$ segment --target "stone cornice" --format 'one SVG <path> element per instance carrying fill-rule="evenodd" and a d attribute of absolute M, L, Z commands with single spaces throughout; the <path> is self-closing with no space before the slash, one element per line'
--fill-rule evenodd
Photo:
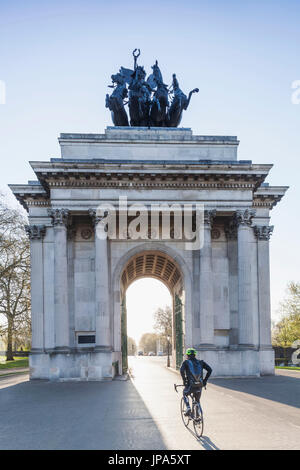
<path fill-rule="evenodd" d="M 172 181 L 162 179 L 161 181 L 141 180 L 129 180 L 125 179 L 109 180 L 91 178 L 87 179 L 80 178 L 80 180 L 64 179 L 48 180 L 49 188 L 65 187 L 68 188 L 77 188 L 81 187 L 90 188 L 123 188 L 132 189 L 136 188 L 141 189 L 186 189 L 236 189 L 253 190 L 255 187 L 255 183 L 235 182 L 218 182 L 214 181 L 208 182 L 209 181 L 204 182 L 198 181 L 194 182 L 188 181 L 180 181 L 176 179 Z"/>
<path fill-rule="evenodd" d="M 128 127 L 118 127 L 108 126 L 105 130 L 105 134 L 77 133 L 61 133 L 58 140 L 61 145 L 79 143 L 103 144 L 107 143 L 120 145 L 122 143 L 132 144 L 147 143 L 186 145 L 198 144 L 231 145 L 238 146 L 239 142 L 236 136 L 193 135 L 191 128 L 163 128 L 151 127 L 153 128 L 143 127 L 134 128 Z"/>
<path fill-rule="evenodd" d="M 271 210 L 277 203 L 281 200 L 288 188 L 287 186 L 267 186 L 263 185 L 256 190 L 253 195 L 253 207 L 258 208 L 267 208 Z"/>
<path fill-rule="evenodd" d="M 264 180 L 272 165 L 254 165 L 242 163 L 220 164 L 213 163 L 209 164 L 189 164 L 176 162 L 161 164 L 154 162 L 150 164 L 144 162 L 138 164 L 134 162 L 118 164 L 113 162 L 108 163 L 84 162 L 32 162 L 31 164 L 40 182 L 48 192 L 49 188 L 60 187 L 84 187 L 123 188 L 178 189 L 233 189 L 256 190 Z"/>
<path fill-rule="evenodd" d="M 30 206 L 35 206 L 46 207 L 50 205 L 49 195 L 49 191 L 45 190 L 41 184 L 37 180 L 34 184 L 30 183 L 26 185 L 22 184 L 23 185 L 14 184 L 8 185 L 11 190 L 20 204 L 24 207 L 27 212 Z"/>

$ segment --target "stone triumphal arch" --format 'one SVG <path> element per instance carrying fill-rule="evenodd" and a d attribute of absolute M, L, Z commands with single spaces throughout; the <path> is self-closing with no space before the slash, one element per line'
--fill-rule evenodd
<path fill-rule="evenodd" d="M 24 184 L 9 186 L 29 214 L 28 234 L 31 242 L 32 343 L 30 361 L 31 378 L 91 380 L 111 379 L 126 368 L 124 337 L 126 329 L 126 289 L 134 280 L 144 276 L 158 278 L 169 288 L 173 299 L 173 367 L 179 366 L 185 348 L 193 346 L 204 360 L 213 366 L 213 374 L 222 376 L 272 374 L 274 370 L 273 352 L 271 347 L 270 318 L 269 241 L 273 228 L 270 224 L 270 211 L 285 193 L 287 187 L 271 186 L 264 181 L 273 165 L 237 159 L 238 139 L 231 136 L 199 136 L 184 128 L 107 127 L 104 134 L 60 134 L 61 158 L 30 162 L 37 179 Z M 112 235 L 104 222 L 108 211 L 99 210 L 99 206 L 111 207 L 118 223 L 124 215 L 124 206 L 120 212 L 120 198 L 129 205 L 142 205 L 147 209 L 156 204 L 202 206 L 202 244 L 194 249 L 187 249 L 187 240 L 174 232 L 174 213 L 169 237 L 161 237 L 162 218 L 158 217 L 158 230 L 153 237 L 151 220 L 146 237 L 131 237 L 128 228 L 132 220 L 132 212 L 123 230 Z M 191 209 L 194 224 L 196 215 Z"/>

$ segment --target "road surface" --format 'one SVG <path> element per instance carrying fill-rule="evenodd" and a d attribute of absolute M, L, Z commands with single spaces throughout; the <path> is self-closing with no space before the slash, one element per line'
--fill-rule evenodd
<path fill-rule="evenodd" d="M 107 382 L 65 382 L 29 381 L 26 374 L 0 378 L 0 449 L 73 449 L 169 450 L 263 449 L 300 449 L 300 371 L 277 371 L 276 376 L 260 378 L 236 379 L 212 379 L 203 393 L 201 401 L 205 416 L 204 436 L 200 441 L 184 427 L 179 413 L 180 395 L 174 392 L 173 383 L 180 383 L 178 374 L 165 368 L 166 357 L 130 357 L 131 380 Z"/>

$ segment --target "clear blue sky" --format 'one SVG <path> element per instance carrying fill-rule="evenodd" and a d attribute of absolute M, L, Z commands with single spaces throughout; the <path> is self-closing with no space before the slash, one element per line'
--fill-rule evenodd
<path fill-rule="evenodd" d="M 148 2 L 126 1 L 64 1 L 0 0 L 0 79 L 6 83 L 6 104 L 0 106 L 0 147 L 1 165 L 0 184 L 23 183 L 34 177 L 27 160 L 44 160 L 59 156 L 57 137 L 60 132 L 103 132 L 105 127 L 111 124 L 109 112 L 103 105 L 111 74 L 117 72 L 121 64 L 126 67 L 132 66 L 132 50 L 137 47 L 143 51 L 139 61 L 149 73 L 153 61 L 158 60 L 166 83 L 170 83 L 172 74 L 176 71 L 182 90 L 187 91 L 198 86 L 201 92 L 193 96 L 191 105 L 182 122 L 182 126 L 191 127 L 195 134 L 237 135 L 240 140 L 239 159 L 250 159 L 256 163 L 275 163 L 269 178 L 270 184 L 289 185 L 290 189 L 282 202 L 272 211 L 272 223 L 276 226 L 271 242 L 271 279 L 273 316 L 289 280 L 300 280 L 299 268 L 300 262 L 299 237 L 300 228 L 298 203 L 300 194 L 298 180 L 300 167 L 299 137 L 300 105 L 291 104 L 292 82 L 300 79 L 299 51 L 300 37 L 300 2 L 289 0 L 232 1 L 152 0 Z"/>

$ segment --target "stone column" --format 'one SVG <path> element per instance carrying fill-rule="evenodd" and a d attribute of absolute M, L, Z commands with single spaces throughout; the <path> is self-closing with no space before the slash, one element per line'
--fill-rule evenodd
<path fill-rule="evenodd" d="M 200 250 L 200 330 L 200 343 L 199 345 L 201 349 L 214 349 L 214 316 L 213 293 L 212 259 L 211 238 L 211 224 L 216 214 L 216 210 L 204 210 L 203 246 Z"/>
<path fill-rule="evenodd" d="M 259 316 L 259 345 L 260 349 L 272 349 L 271 342 L 271 318 L 270 295 L 270 277 L 269 254 L 269 240 L 274 228 L 273 226 L 254 226 L 254 231 L 257 238 L 258 275 L 258 294 Z"/>
<path fill-rule="evenodd" d="M 70 347 L 74 348 L 76 347 L 75 328 L 75 302 L 74 279 L 74 264 L 75 248 L 74 243 L 76 235 L 76 227 L 69 227 L 67 236 L 68 242 L 67 252 L 68 262 L 68 291 L 69 299 L 68 297 L 69 315 Z"/>
<path fill-rule="evenodd" d="M 237 226 L 234 219 L 230 219 L 228 223 L 225 226 L 225 231 L 227 242 L 228 264 L 229 288 L 230 321 L 229 342 L 230 346 L 236 346 L 238 343 L 238 267 L 237 244 Z"/>
<path fill-rule="evenodd" d="M 96 342 L 95 351 L 112 351 L 112 340 L 110 316 L 109 276 L 108 241 L 107 237 L 100 236 L 106 233 L 102 220 L 107 215 L 101 216 L 97 215 L 96 210 L 90 209 L 89 213 L 93 220 L 95 231 L 95 302 L 96 328 Z"/>
<path fill-rule="evenodd" d="M 67 240 L 67 225 L 69 213 L 68 209 L 50 209 L 49 212 L 54 228 L 54 288 L 55 310 L 55 349 L 58 352 L 64 352 L 68 351 L 70 346 L 69 329 L 69 316 L 68 293 L 68 273 Z"/>
<path fill-rule="evenodd" d="M 43 238 L 46 232 L 46 227 L 43 225 L 32 225 L 24 227 L 25 228 L 30 240 L 31 262 L 31 310 L 32 332 L 32 338 L 31 353 L 38 353 L 43 352 L 44 346 L 44 300 L 43 296 L 44 292 L 43 283 Z"/>
<path fill-rule="evenodd" d="M 237 227 L 238 245 L 238 306 L 239 330 L 238 335 L 239 343 L 239 347 L 246 349 L 253 348 L 253 316 L 252 287 L 251 264 L 251 241 L 253 236 L 252 232 L 251 221 L 255 214 L 254 210 L 245 209 L 247 210 L 236 210 L 235 218 L 238 228 Z"/>

